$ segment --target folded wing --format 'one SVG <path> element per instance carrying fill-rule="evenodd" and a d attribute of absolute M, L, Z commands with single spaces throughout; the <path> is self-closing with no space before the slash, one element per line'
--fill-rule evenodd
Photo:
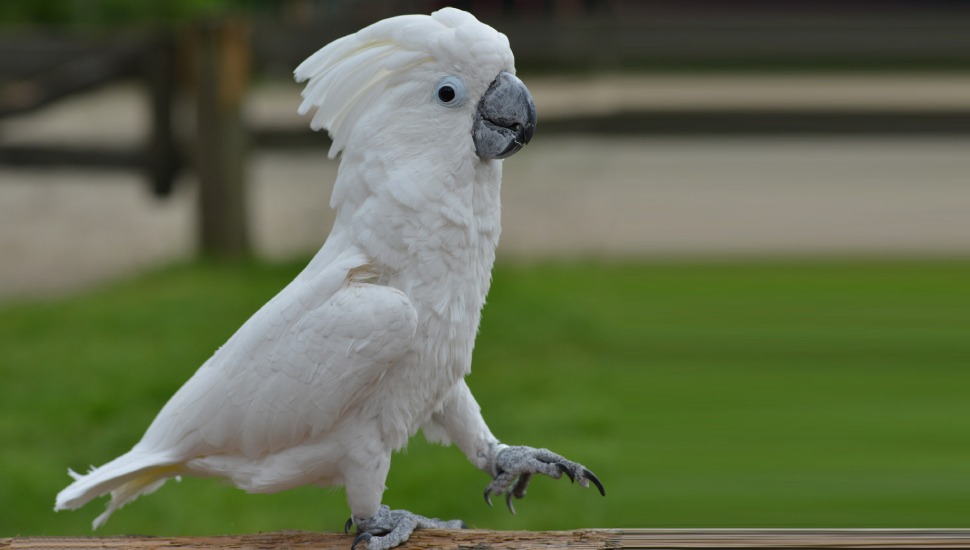
<path fill-rule="evenodd" d="M 417 324 L 416 314 L 407 297 L 397 289 L 365 282 L 367 269 L 360 256 L 335 262 L 314 276 L 304 273 L 254 315 L 167 403 L 141 440 L 130 452 L 81 477 L 58 495 L 57 508 L 77 508 L 98 495 L 113 492 L 108 512 L 97 520 L 101 524 L 111 512 L 132 499 L 157 488 L 166 478 L 178 475 L 183 464 L 191 460 L 217 455 L 256 461 L 287 449 L 321 440 L 349 412 L 366 400 L 377 381 L 409 351 Z"/>

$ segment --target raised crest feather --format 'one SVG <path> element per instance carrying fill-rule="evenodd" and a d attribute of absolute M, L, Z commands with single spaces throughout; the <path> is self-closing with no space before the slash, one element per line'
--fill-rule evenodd
<path fill-rule="evenodd" d="M 479 48 L 482 43 L 499 44 L 498 55 L 512 56 L 505 36 L 480 23 L 470 14 L 449 7 L 429 15 L 404 15 L 383 20 L 331 43 L 312 55 L 297 67 L 293 75 L 298 82 L 307 82 L 299 112 L 302 116 L 317 108 L 310 125 L 314 130 L 327 129 L 333 142 L 328 155 L 333 159 L 343 150 L 358 119 L 381 95 L 394 77 L 422 64 L 436 62 L 448 67 L 460 67 L 470 50 Z"/>

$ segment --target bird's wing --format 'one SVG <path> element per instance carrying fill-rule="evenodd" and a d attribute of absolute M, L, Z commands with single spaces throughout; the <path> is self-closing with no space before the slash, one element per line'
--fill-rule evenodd
<path fill-rule="evenodd" d="M 349 410 L 362 401 L 387 369 L 392 368 L 410 349 L 417 324 L 416 313 L 406 296 L 397 289 L 359 281 L 357 274 L 366 268 L 359 264 L 354 268 L 341 267 L 338 286 L 321 301 L 320 276 L 300 277 L 252 317 L 168 402 L 138 445 L 175 454 L 176 462 L 213 454 L 234 454 L 257 458 L 322 437 Z"/>

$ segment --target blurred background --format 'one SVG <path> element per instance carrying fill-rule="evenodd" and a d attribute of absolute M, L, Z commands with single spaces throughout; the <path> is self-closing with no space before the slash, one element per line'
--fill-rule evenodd
<path fill-rule="evenodd" d="M 858 1 L 467 0 L 455 3 L 509 36 L 520 76 L 534 93 L 540 119 L 535 141 L 505 164 L 502 243 L 469 381 L 494 432 L 506 442 L 549 447 L 592 468 L 607 486 L 607 498 L 560 481 L 536 480 L 514 516 L 480 502 L 487 477 L 471 468 L 458 450 L 427 445 L 419 436 L 394 461 L 384 503 L 482 528 L 559 529 L 594 527 L 970 527 L 970 11 L 961 1 Z M 431 12 L 449 3 L 432 1 L 266 0 L 3 0 L 0 11 L 0 421 L 0 536 L 86 534 L 100 504 L 70 513 L 51 513 L 55 493 L 69 482 L 65 469 L 103 463 L 134 445 L 164 402 L 243 321 L 293 277 L 325 239 L 333 217 L 328 202 L 338 163 L 325 158 L 329 140 L 296 114 L 301 87 L 290 78 L 295 65 L 330 41 L 390 15 Z M 292 529 L 339 530 L 347 513 L 342 491 L 310 489 L 252 497 L 212 480 L 182 480 L 116 514 L 102 532 L 177 535 Z"/>

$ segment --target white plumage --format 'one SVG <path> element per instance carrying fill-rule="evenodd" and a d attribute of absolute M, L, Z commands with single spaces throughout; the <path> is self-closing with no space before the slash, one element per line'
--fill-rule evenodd
<path fill-rule="evenodd" d="M 311 126 L 328 129 L 334 142 L 329 155 L 343 154 L 330 206 L 338 211 L 330 237 L 302 273 L 247 321 L 167 403 L 132 451 L 80 477 L 57 496 L 56 509 L 74 509 L 110 491 L 108 509 L 93 522 L 96 528 L 124 504 L 159 487 L 168 478 L 184 475 L 225 477 L 247 492 L 272 492 L 303 485 L 344 485 L 357 527 L 376 524 L 391 455 L 422 427 L 430 439 L 456 443 L 476 466 L 492 475 L 516 472 L 513 464 L 496 462 L 502 446 L 489 431 L 463 379 L 470 370 L 472 350 L 499 237 L 501 162 L 530 138 L 536 115 L 528 93 L 514 75 L 513 57 L 506 37 L 461 10 L 445 9 L 428 16 L 403 16 L 384 20 L 326 46 L 297 67 L 296 79 L 307 82 L 301 114 L 317 108 Z M 509 122 L 513 103 L 506 96 L 516 96 L 521 121 Z M 560 468 L 549 466 L 536 471 L 559 477 Z M 443 76 L 452 87 L 436 98 Z"/>

